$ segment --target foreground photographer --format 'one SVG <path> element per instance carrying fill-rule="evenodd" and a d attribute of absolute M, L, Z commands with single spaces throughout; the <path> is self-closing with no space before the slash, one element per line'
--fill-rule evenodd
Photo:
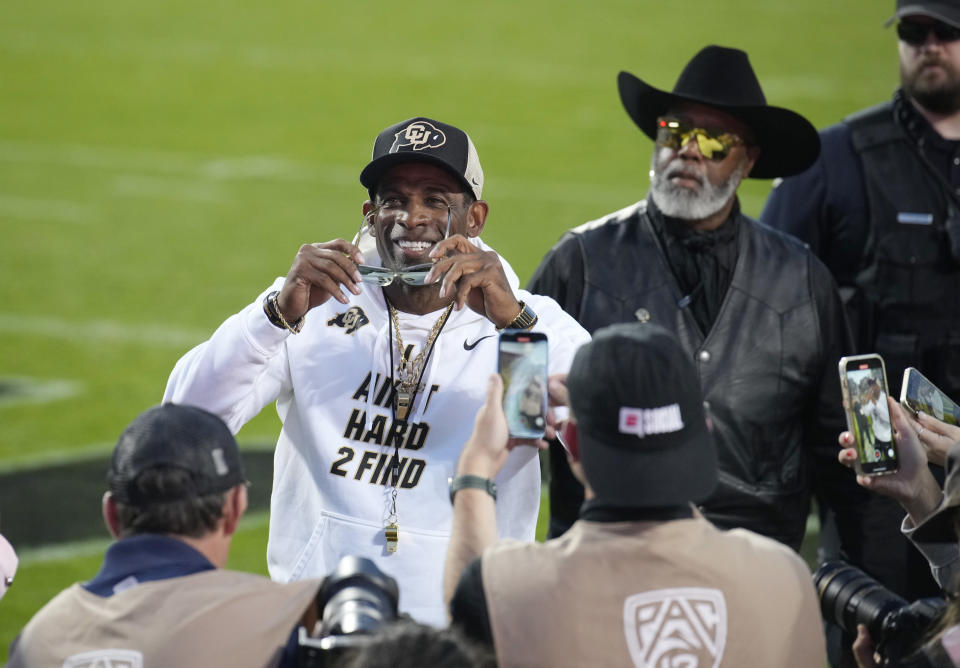
<path fill-rule="evenodd" d="M 691 502 L 705 498 L 716 488 L 718 473 L 715 445 L 707 427 L 698 377 L 692 362 L 671 333 L 657 325 L 636 323 L 605 327 L 578 351 L 566 382 L 576 434 L 566 429 L 572 469 L 585 480 L 586 499 L 580 518 L 563 536 L 540 544 L 497 539 L 495 488 L 487 484 L 505 462 L 511 445 L 502 406 L 502 384 L 498 376 L 491 377 L 485 404 L 477 416 L 474 432 L 462 452 L 454 485 L 454 520 L 443 586 L 454 624 L 493 645 L 500 666 L 616 666 L 659 665 L 822 667 L 826 661 L 823 634 L 809 572 L 803 561 L 787 547 L 746 530 L 721 531 L 701 517 Z M 456 484 L 465 477 L 470 486 Z"/>
<path fill-rule="evenodd" d="M 90 582 L 71 586 L 42 608 L 26 626 L 11 647 L 9 668 L 105 666 L 291 666 L 296 657 L 294 629 L 300 621 L 312 625 L 318 579 L 279 585 L 261 576 L 224 570 L 234 532 L 247 506 L 247 493 L 239 450 L 231 433 L 219 418 L 199 408 L 169 404 L 144 411 L 123 433 L 114 449 L 108 474 L 109 490 L 103 497 L 103 515 L 110 533 L 118 540 L 108 548 L 101 570 Z"/>
<path fill-rule="evenodd" d="M 901 526 L 902 533 L 917 546 L 927 559 L 934 577 L 945 592 L 956 593 L 957 579 L 960 568 L 960 547 L 956 526 L 960 504 L 960 444 L 953 445 L 947 456 L 947 478 L 942 492 L 927 465 L 927 455 L 918 435 L 930 430 L 941 440 L 949 433 L 939 421 L 924 415 L 912 420 L 900 405 L 888 397 L 900 462 L 900 469 L 893 474 L 881 476 L 857 475 L 857 484 L 896 500 L 907 513 Z M 857 638 L 853 647 L 860 668 L 873 668 L 877 666 L 960 666 L 960 599 L 953 598 L 940 621 L 929 634 L 929 640 L 917 639 L 918 650 L 908 658 L 894 661 L 874 654 L 875 645 L 883 639 L 871 637 L 864 625 L 858 625 Z M 842 448 L 838 456 L 841 463 L 852 468 L 857 458 L 853 434 L 844 431 L 838 439 Z"/>

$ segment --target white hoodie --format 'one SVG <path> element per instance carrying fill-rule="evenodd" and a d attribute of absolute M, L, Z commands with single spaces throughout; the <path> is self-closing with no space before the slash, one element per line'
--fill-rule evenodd
<path fill-rule="evenodd" d="M 269 323 L 261 306 L 264 295 L 283 286 L 282 277 L 241 312 L 227 319 L 210 338 L 180 359 L 172 373 L 162 401 L 200 406 L 222 417 L 234 433 L 273 400 L 283 423 L 275 454 L 270 527 L 267 553 L 270 576 L 281 582 L 328 575 L 344 555 L 366 556 L 400 583 L 400 609 L 427 623 L 444 626 L 447 618 L 442 599 L 442 575 L 452 516 L 448 488 L 460 451 L 472 432 L 475 415 L 484 401 L 489 374 L 497 371 L 497 332 L 492 322 L 467 308 L 452 312 L 434 346 L 405 431 L 400 432 L 401 480 L 396 504 L 400 539 L 397 553 L 387 553 L 384 530 L 390 510 L 389 460 L 394 451 L 390 402 L 390 321 L 381 288 L 365 284 L 346 306 L 332 299 L 308 312 L 302 332 L 296 336 Z M 514 448 L 498 478 L 497 519 L 500 536 L 533 541 L 540 498 L 539 464 L 534 448 Z M 551 299 L 519 290 L 515 272 L 500 258 L 516 297 L 530 305 L 539 317 L 535 330 L 548 334 L 550 374 L 566 372 L 578 347 L 589 340 L 589 334 Z M 442 311 L 421 316 L 399 312 L 403 345 L 413 344 L 415 357 Z"/>

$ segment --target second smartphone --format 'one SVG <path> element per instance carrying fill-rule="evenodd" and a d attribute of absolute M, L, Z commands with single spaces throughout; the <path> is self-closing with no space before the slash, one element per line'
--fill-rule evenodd
<path fill-rule="evenodd" d="M 887 399 L 888 389 L 883 360 L 878 354 L 842 357 L 838 365 L 847 419 L 848 430 L 854 435 L 858 457 L 855 468 L 861 475 L 880 475 L 893 473 L 899 469 L 898 459 Z"/>
<path fill-rule="evenodd" d="M 548 344 L 546 334 L 519 330 L 506 330 L 500 334 L 499 345 L 498 370 L 504 382 L 504 397 L 503 404 L 511 437 L 527 439 L 541 439 L 545 433 L 547 409 Z"/>

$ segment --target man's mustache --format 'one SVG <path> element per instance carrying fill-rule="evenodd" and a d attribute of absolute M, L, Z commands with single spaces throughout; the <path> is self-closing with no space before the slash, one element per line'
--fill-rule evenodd
<path fill-rule="evenodd" d="M 682 164 L 672 167 L 668 165 L 664 172 L 664 178 L 669 179 L 678 176 L 696 181 L 698 184 L 703 185 L 704 181 L 704 176 L 694 171 L 688 166 Z"/>

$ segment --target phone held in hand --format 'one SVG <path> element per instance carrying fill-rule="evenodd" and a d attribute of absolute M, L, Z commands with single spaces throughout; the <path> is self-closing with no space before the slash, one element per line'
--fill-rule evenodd
<path fill-rule="evenodd" d="M 547 337 L 544 333 L 521 330 L 505 330 L 499 336 L 498 371 L 504 383 L 503 405 L 511 438 L 538 439 L 544 437 L 547 411 L 548 351 Z"/>
<path fill-rule="evenodd" d="M 916 369 L 909 366 L 904 372 L 900 399 L 900 403 L 915 413 L 922 412 L 948 424 L 960 427 L 960 407 L 944 393 Z"/>
<path fill-rule="evenodd" d="M 848 429 L 854 435 L 858 457 L 854 466 L 861 475 L 883 475 L 896 472 L 899 468 L 898 459 L 887 399 L 888 393 L 884 362 L 878 354 L 842 357 L 839 362 L 839 371 Z"/>

